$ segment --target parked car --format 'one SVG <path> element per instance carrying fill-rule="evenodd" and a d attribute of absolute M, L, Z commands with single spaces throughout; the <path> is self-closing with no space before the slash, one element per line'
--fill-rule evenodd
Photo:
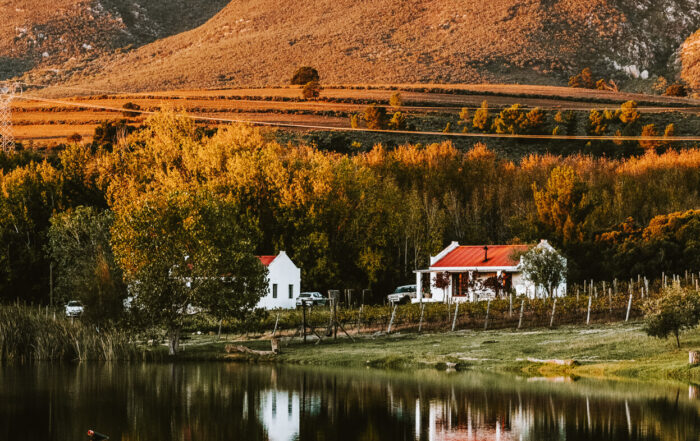
<path fill-rule="evenodd" d="M 84 307 L 80 302 L 75 300 L 70 300 L 65 306 L 65 313 L 67 317 L 77 317 L 81 315 L 84 311 Z"/>
<path fill-rule="evenodd" d="M 388 295 L 387 298 L 390 303 L 393 304 L 397 303 L 402 304 L 410 303 L 412 299 L 416 298 L 416 285 L 406 285 L 397 287 L 394 293 Z"/>
<path fill-rule="evenodd" d="M 304 302 L 307 306 L 320 305 L 326 305 L 328 299 L 321 294 L 322 293 L 316 292 L 302 292 L 297 299 L 296 302 L 297 307 L 301 307 Z"/>

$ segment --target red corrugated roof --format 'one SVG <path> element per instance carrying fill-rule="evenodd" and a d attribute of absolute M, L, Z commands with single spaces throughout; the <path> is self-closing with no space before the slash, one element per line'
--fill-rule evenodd
<path fill-rule="evenodd" d="M 263 256 L 258 256 L 258 257 L 263 265 L 267 266 L 272 263 L 277 256 L 273 255 L 261 255 Z"/>
<path fill-rule="evenodd" d="M 455 267 L 493 267 L 514 266 L 519 263 L 510 258 L 514 251 L 528 251 L 529 245 L 489 245 L 487 254 L 488 260 L 484 262 L 484 245 L 478 245 L 476 246 L 458 246 L 430 267 L 446 268 Z"/>

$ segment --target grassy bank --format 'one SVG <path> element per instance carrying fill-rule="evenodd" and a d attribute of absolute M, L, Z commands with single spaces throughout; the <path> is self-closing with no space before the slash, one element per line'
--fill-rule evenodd
<path fill-rule="evenodd" d="M 504 330 L 482 331 L 467 330 L 452 333 L 398 334 L 359 337 L 353 342 L 346 338 L 335 340 L 325 339 L 319 344 L 302 344 L 298 338 L 291 341 L 282 340 L 282 353 L 273 360 L 281 363 L 344 367 L 371 367 L 395 369 L 412 369 L 422 367 L 443 369 L 449 367 L 485 371 L 512 372 L 540 376 L 559 376 L 564 375 L 606 378 L 625 378 L 645 380 L 675 380 L 685 382 L 700 382 L 700 367 L 688 368 L 688 349 L 700 348 L 700 329 L 683 335 L 681 350 L 677 350 L 672 341 L 654 339 L 646 336 L 641 329 L 641 323 L 637 323 L 598 325 L 594 327 L 564 326 L 554 330 L 538 328 L 525 331 Z M 225 340 L 213 344 L 213 337 L 207 336 L 194 339 L 186 345 L 180 357 L 184 359 L 224 359 Z M 575 366 L 564 366 L 528 361 L 528 359 L 547 360 L 551 359 L 576 360 Z M 253 349 L 269 350 L 269 340 L 262 339 L 244 342 Z"/>

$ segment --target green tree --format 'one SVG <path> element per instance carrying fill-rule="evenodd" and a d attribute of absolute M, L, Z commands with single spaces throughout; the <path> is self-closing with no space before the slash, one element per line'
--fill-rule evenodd
<path fill-rule="evenodd" d="M 309 66 L 302 66 L 297 69 L 291 79 L 290 83 L 293 85 L 302 85 L 302 86 L 314 81 L 319 82 L 320 78 L 318 71 L 314 68 Z"/>
<path fill-rule="evenodd" d="M 527 279 L 537 286 L 546 290 L 549 298 L 552 298 L 555 291 L 560 284 L 565 280 L 566 274 L 566 260 L 556 251 L 545 246 L 537 246 L 522 255 L 521 260 L 523 273 Z"/>
<path fill-rule="evenodd" d="M 489 111 L 488 104 L 486 100 L 484 100 L 481 105 L 479 109 L 477 109 L 474 115 L 472 123 L 474 129 L 478 130 L 482 132 L 487 132 L 491 126 L 490 121 L 490 116 Z"/>
<path fill-rule="evenodd" d="M 683 289 L 678 286 L 674 286 L 665 289 L 663 295 L 659 298 L 652 300 L 645 304 L 645 322 L 644 331 L 650 336 L 665 339 L 671 334 L 675 337 L 678 349 L 680 349 L 680 334 L 684 331 L 696 328 L 700 322 L 700 295 L 696 291 Z"/>
<path fill-rule="evenodd" d="M 318 81 L 310 81 L 303 86 L 302 93 L 304 99 L 314 99 L 320 96 L 321 87 Z"/>
<path fill-rule="evenodd" d="M 365 108 L 364 115 L 364 119 L 369 129 L 377 130 L 381 130 L 386 129 L 387 125 L 387 115 L 386 108 L 375 104 L 372 104 Z"/>
<path fill-rule="evenodd" d="M 116 217 L 112 230 L 114 251 L 126 280 L 134 294 L 133 310 L 147 317 L 148 322 L 165 327 L 168 334 L 170 355 L 178 351 L 180 334 L 185 315 L 201 308 L 215 316 L 240 319 L 252 310 L 267 290 L 267 270 L 253 253 L 252 233 L 235 205 L 204 192 L 180 191 L 152 193 L 116 203 L 115 211 Z"/>
<path fill-rule="evenodd" d="M 51 219 L 51 225 L 48 232 L 49 251 L 55 270 L 56 300 L 64 301 L 79 299 L 85 307 L 84 318 L 95 323 L 102 324 L 112 323 L 122 316 L 124 300 L 126 296 L 126 287 L 122 279 L 121 271 L 116 265 L 110 243 L 110 230 L 113 220 L 111 212 L 98 210 L 94 208 L 80 206 L 73 210 L 55 214 Z"/>

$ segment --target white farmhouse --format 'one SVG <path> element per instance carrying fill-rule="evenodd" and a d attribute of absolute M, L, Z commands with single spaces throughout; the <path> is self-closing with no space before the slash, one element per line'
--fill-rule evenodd
<path fill-rule="evenodd" d="M 544 291 L 533 284 L 522 270 L 522 263 L 513 259 L 513 255 L 518 252 L 525 252 L 533 247 L 529 245 L 493 245 L 461 246 L 458 242 L 453 242 L 436 256 L 431 256 L 429 269 L 416 271 L 417 301 L 457 302 L 482 300 L 494 297 L 496 293 L 495 286 L 504 293 L 514 290 L 517 295 L 525 295 L 531 298 L 547 295 Z M 566 281 L 563 281 L 554 291 L 554 296 L 564 296 L 566 292 Z M 441 276 L 446 276 L 446 286 L 442 288 L 435 286 L 436 279 Z M 556 251 L 546 240 L 542 240 L 536 247 L 542 247 L 552 251 Z M 429 289 L 423 283 L 423 276 L 429 277 Z"/>
<path fill-rule="evenodd" d="M 268 276 L 269 282 L 268 291 L 266 295 L 262 297 L 257 305 L 258 308 L 271 309 L 283 308 L 288 309 L 296 307 L 296 300 L 300 292 L 300 268 L 298 268 L 283 250 L 277 256 L 271 255 L 258 256 L 262 264 L 268 268 Z"/>

